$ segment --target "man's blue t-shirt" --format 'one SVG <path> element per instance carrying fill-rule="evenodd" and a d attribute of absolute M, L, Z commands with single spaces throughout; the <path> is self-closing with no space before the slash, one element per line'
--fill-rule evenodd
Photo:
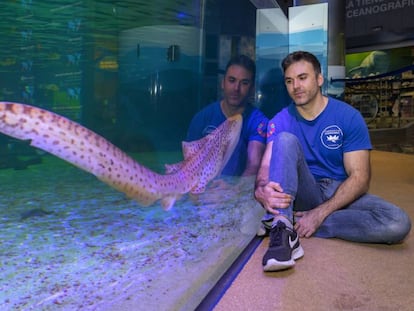
<path fill-rule="evenodd" d="M 269 121 L 268 126 L 268 142 L 272 141 L 279 132 L 289 132 L 297 136 L 303 148 L 305 159 L 310 169 L 316 180 L 327 178 L 344 181 L 348 176 L 344 168 L 343 157 L 344 153 L 359 150 L 370 150 L 372 147 L 367 126 L 359 111 L 348 104 L 330 97 L 328 103 L 325 109 L 316 119 L 309 121 L 303 118 L 298 112 L 294 103 L 285 108 Z"/>
<path fill-rule="evenodd" d="M 221 173 L 224 175 L 239 176 L 245 171 L 247 160 L 247 148 L 249 141 L 258 141 L 264 144 L 266 143 L 266 131 L 268 119 L 260 110 L 250 105 L 248 105 L 242 115 L 243 117 L 243 122 L 240 139 L 231 157 Z M 200 139 L 213 131 L 228 118 L 223 113 L 220 106 L 220 100 L 207 106 L 196 114 L 193 118 L 190 124 L 186 140 L 188 141 L 192 141 Z"/>

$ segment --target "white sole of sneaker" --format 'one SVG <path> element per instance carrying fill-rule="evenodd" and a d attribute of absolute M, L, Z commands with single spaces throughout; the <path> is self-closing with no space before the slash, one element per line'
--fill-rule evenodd
<path fill-rule="evenodd" d="M 276 261 L 278 260 L 271 258 L 273 259 L 269 259 L 263 269 L 266 272 L 271 272 L 289 269 L 295 265 L 295 261 L 292 259 L 288 261 L 282 261 L 284 262 Z"/>
<path fill-rule="evenodd" d="M 297 260 L 303 257 L 304 255 L 304 251 L 301 245 L 299 245 L 299 247 L 293 250 L 292 253 L 292 258 L 295 260 Z"/>
<path fill-rule="evenodd" d="M 263 268 L 265 272 L 271 272 L 285 270 L 290 268 L 294 266 L 295 264 L 295 260 L 297 260 L 303 257 L 304 255 L 304 251 L 301 245 L 299 245 L 299 247 L 293 250 L 292 253 L 292 259 L 288 261 L 286 261 L 280 262 L 273 258 L 268 260 L 266 264 Z"/>

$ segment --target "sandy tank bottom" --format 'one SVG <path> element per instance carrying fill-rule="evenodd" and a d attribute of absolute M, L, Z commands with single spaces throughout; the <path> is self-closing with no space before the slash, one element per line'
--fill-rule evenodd
<path fill-rule="evenodd" d="M 149 207 L 143 207 L 99 181 L 93 176 L 53 156 L 45 155 L 41 164 L 34 165 L 24 170 L 0 169 L 1 191 L 0 206 L 0 310 L 140 310 L 193 310 L 255 235 L 263 210 L 253 199 L 253 179 L 249 178 L 228 181 L 229 187 L 213 188 L 196 198 L 187 195 L 180 199 L 171 211 L 163 211 L 159 204 Z M 151 165 L 156 157 L 150 154 L 139 155 L 139 162 Z"/>

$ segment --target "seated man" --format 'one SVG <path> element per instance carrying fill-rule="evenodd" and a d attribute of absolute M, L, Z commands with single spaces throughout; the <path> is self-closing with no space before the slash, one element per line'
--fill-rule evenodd
<path fill-rule="evenodd" d="M 267 223 L 270 228 L 270 245 L 263 259 L 264 271 L 276 271 L 293 267 L 296 260 L 303 256 L 304 252 L 299 242 L 299 237 L 306 238 L 313 236 L 325 238 L 337 238 L 357 242 L 393 244 L 400 242 L 406 237 L 411 228 L 411 222 L 407 214 L 400 208 L 376 196 L 367 193 L 370 180 L 370 152 L 372 148 L 367 127 L 360 113 L 350 105 L 336 99 L 323 96 L 321 92 L 323 81 L 320 64 L 316 57 L 308 52 L 298 51 L 288 55 L 282 63 L 285 84 L 293 102 L 268 122 L 268 141 L 256 182 L 255 196 L 267 212 Z"/>
<path fill-rule="evenodd" d="M 215 129 L 229 117 L 238 114 L 242 114 L 243 118 L 243 123 L 240 139 L 231 157 L 222 172 L 222 175 L 237 176 L 242 176 L 255 175 L 259 167 L 265 146 L 266 136 L 267 119 L 261 111 L 250 104 L 248 100 L 252 93 L 255 77 L 255 64 L 251 59 L 243 55 L 231 58 L 226 67 L 225 75 L 221 84 L 223 93 L 223 98 L 207 106 L 195 115 L 190 124 L 186 141 L 192 141 L 200 139 L 210 133 Z"/>

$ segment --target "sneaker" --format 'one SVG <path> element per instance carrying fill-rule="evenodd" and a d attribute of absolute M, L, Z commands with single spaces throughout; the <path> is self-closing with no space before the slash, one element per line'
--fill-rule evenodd
<path fill-rule="evenodd" d="M 256 236 L 260 237 L 264 237 L 268 235 L 270 231 L 269 229 L 265 227 L 266 226 L 261 223 L 258 228 L 256 234 Z"/>
<path fill-rule="evenodd" d="M 277 271 L 290 268 L 294 266 L 296 260 L 304 256 L 304 251 L 299 242 L 299 237 L 295 231 L 287 226 L 284 222 L 278 221 L 274 227 L 270 230 L 270 239 L 269 248 L 263 258 L 264 271 Z"/>
<path fill-rule="evenodd" d="M 270 231 L 271 230 L 274 217 L 275 216 L 269 213 L 266 213 L 263 217 L 260 224 L 258 229 L 256 235 L 260 237 L 268 236 Z"/>

